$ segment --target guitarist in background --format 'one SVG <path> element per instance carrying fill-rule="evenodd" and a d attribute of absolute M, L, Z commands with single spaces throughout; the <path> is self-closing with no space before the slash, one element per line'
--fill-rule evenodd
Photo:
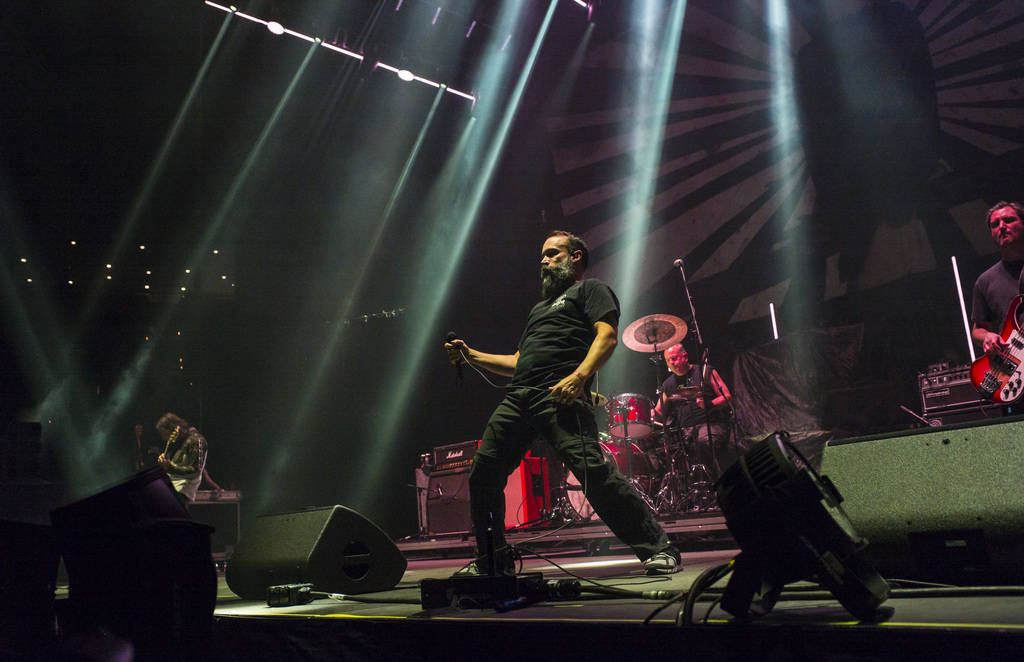
<path fill-rule="evenodd" d="M 1024 262 L 1024 206 L 1016 202 L 1000 201 L 989 209 L 986 218 L 991 235 L 999 248 L 1000 260 L 980 275 L 973 288 L 972 316 L 972 339 L 981 345 L 984 352 L 989 355 L 995 354 L 1006 344 L 1000 335 L 1011 300 L 1021 292 L 1020 276 Z"/>
<path fill-rule="evenodd" d="M 177 493 L 178 498 L 186 505 L 194 500 L 202 479 L 207 455 L 207 440 L 183 419 L 172 413 L 166 413 L 157 420 L 155 427 L 160 437 L 165 443 L 165 449 L 157 459 L 158 464 L 165 469 Z"/>

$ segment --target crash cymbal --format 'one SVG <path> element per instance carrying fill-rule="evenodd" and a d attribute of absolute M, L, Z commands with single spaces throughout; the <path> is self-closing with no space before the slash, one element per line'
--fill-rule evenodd
<path fill-rule="evenodd" d="M 688 328 L 686 324 L 682 319 L 667 314 L 653 314 L 641 318 L 628 325 L 623 332 L 623 343 L 629 348 L 635 351 L 652 353 L 662 351 L 675 344 L 680 342 L 685 338 Z"/>

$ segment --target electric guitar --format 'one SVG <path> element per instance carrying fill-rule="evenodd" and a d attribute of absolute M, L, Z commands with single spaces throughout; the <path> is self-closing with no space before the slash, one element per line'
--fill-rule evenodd
<path fill-rule="evenodd" d="M 1007 343 L 998 354 L 982 356 L 973 362 L 970 371 L 971 382 L 982 396 L 1000 404 L 1008 404 L 1014 402 L 1024 394 L 1024 369 L 1021 364 L 1024 360 L 1024 334 L 1017 322 L 1017 309 L 1024 300 L 1024 296 L 1018 295 L 1011 302 L 1000 336 Z"/>

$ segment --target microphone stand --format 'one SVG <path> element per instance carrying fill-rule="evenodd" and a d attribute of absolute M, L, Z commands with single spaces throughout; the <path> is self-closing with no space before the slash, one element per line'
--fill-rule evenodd
<path fill-rule="evenodd" d="M 682 279 L 684 290 L 690 310 L 692 323 L 697 339 L 698 350 L 702 361 L 701 372 L 701 397 L 704 405 L 703 410 L 704 423 L 707 435 L 712 466 L 710 470 L 714 472 L 714 479 L 717 480 L 720 476 L 717 454 L 710 424 L 709 402 L 706 397 L 708 391 L 714 394 L 714 385 L 712 381 L 708 389 L 709 381 L 713 379 L 710 364 L 710 348 L 705 346 L 699 325 L 691 292 L 688 286 L 683 260 L 679 258 L 674 261 L 674 265 L 679 269 Z"/>

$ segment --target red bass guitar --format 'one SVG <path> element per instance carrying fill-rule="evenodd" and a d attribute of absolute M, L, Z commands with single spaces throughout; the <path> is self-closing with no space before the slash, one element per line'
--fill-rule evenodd
<path fill-rule="evenodd" d="M 971 382 L 982 396 L 1000 404 L 1008 404 L 1014 402 L 1024 394 L 1024 369 L 1020 366 L 1024 360 L 1024 336 L 1017 321 L 1017 310 L 1024 298 L 1018 294 L 1011 302 L 1000 336 L 1007 343 L 998 354 L 991 355 L 987 354 L 973 362 L 970 372 Z"/>

